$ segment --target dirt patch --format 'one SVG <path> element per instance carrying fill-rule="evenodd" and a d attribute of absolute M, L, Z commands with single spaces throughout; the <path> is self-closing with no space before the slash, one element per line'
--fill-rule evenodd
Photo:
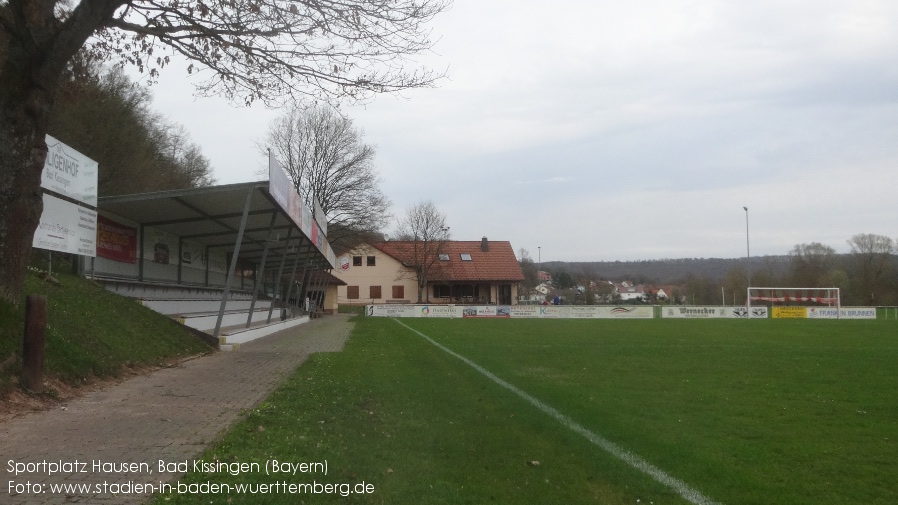
<path fill-rule="evenodd" d="M 93 377 L 77 386 L 62 381 L 58 379 L 45 377 L 42 392 L 30 392 L 18 387 L 18 377 L 11 377 L 11 382 L 15 385 L 12 389 L 4 394 L 0 394 L 0 423 L 34 412 L 42 411 L 54 408 L 66 408 L 67 403 L 77 399 L 93 391 L 112 387 L 134 377 L 149 374 L 160 369 L 180 366 L 182 363 L 208 355 L 202 354 L 174 360 L 160 365 L 151 366 L 147 365 L 138 365 L 126 367 L 121 370 L 118 376 L 101 378 Z"/>

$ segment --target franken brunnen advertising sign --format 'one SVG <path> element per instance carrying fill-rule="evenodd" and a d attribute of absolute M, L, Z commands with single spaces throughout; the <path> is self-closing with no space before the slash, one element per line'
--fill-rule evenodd
<path fill-rule="evenodd" d="M 96 251 L 97 215 L 96 211 L 97 197 L 98 164 L 75 150 L 47 134 L 46 139 L 48 151 L 42 177 L 41 187 L 45 190 L 43 196 L 44 209 L 32 243 L 32 247 L 49 250 L 95 257 Z M 85 205 L 80 205 L 67 199 L 75 200 Z M 58 194 L 66 199 L 53 195 Z"/>

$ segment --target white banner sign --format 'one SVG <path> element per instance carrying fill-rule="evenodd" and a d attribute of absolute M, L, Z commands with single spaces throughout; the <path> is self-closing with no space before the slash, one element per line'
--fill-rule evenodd
<path fill-rule="evenodd" d="M 44 193 L 43 198 L 43 210 L 38 227 L 34 235 L 32 246 L 36 248 L 95 257 L 96 253 L 97 221 L 97 212 L 93 210 L 60 199 Z"/>
<path fill-rule="evenodd" d="M 554 318 L 651 319 L 653 315 L 653 308 L 649 306 L 630 307 L 584 306 L 500 306 L 436 305 L 407 305 L 366 305 L 366 315 L 377 317 L 433 317 L 456 318 Z"/>
<path fill-rule="evenodd" d="M 749 318 L 749 310 L 745 307 L 741 306 L 733 307 L 707 306 L 668 306 L 662 308 L 661 314 L 662 318 Z M 757 318 L 762 319 L 768 317 L 768 310 L 766 306 L 761 307 L 751 307 L 751 318 Z"/>
<path fill-rule="evenodd" d="M 48 147 L 48 151 L 42 175 L 41 187 L 80 201 L 93 207 L 97 205 L 98 162 L 94 161 L 49 135 L 46 135 L 45 139 Z"/>
<path fill-rule="evenodd" d="M 326 238 L 326 221 L 324 231 L 321 226 L 311 219 L 310 213 L 285 170 L 275 157 L 269 152 L 269 185 L 268 192 L 272 197 L 303 233 L 327 259 L 333 269 L 337 266 L 335 254 Z"/>
<path fill-rule="evenodd" d="M 811 319 L 876 319 L 876 307 L 843 307 L 839 309 L 827 307 L 807 307 L 807 317 Z"/>

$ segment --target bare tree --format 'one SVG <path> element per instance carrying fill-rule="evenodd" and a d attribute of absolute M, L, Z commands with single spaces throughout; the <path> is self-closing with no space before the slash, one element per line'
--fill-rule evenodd
<path fill-rule="evenodd" d="M 422 201 L 408 209 L 404 218 L 399 224 L 397 231 L 397 239 L 406 242 L 403 257 L 416 276 L 418 289 L 417 303 L 423 303 L 428 300 L 427 285 L 429 280 L 439 264 L 441 254 L 450 238 L 449 228 L 446 224 L 445 215 L 440 212 L 431 201 Z"/>
<path fill-rule="evenodd" d="M 363 142 L 363 132 L 353 126 L 353 122 L 330 106 L 317 104 L 303 108 L 295 106 L 290 112 L 274 121 L 269 128 L 267 143 L 289 174 L 297 190 L 306 202 L 312 202 L 316 197 L 327 217 L 329 240 L 336 250 L 343 250 L 353 246 L 365 235 L 378 232 L 387 224 L 390 202 L 379 187 L 380 181 L 374 167 L 375 148 Z"/>
<path fill-rule="evenodd" d="M 17 305 L 34 234 L 42 211 L 40 176 L 47 153 L 45 136 L 56 90 L 71 58 L 84 47 L 97 59 L 131 64 L 155 78 L 174 53 L 191 61 L 186 71 L 207 77 L 197 87 L 201 94 L 222 94 L 236 101 L 276 104 L 284 97 L 311 97 L 327 100 L 364 99 L 374 94 L 432 85 L 439 76 L 427 70 L 408 71 L 402 66 L 408 57 L 432 47 L 424 24 L 448 6 L 450 0 L 353 0 L 210 0 L 203 2 L 161 2 L 154 0 L 0 0 L 0 299 Z"/>
<path fill-rule="evenodd" d="M 818 242 L 813 242 L 806 244 L 796 244 L 790 253 L 790 274 L 792 285 L 800 287 L 823 287 L 832 286 L 833 280 L 831 274 L 833 269 L 836 252 L 832 247 L 824 245 Z"/>
<path fill-rule="evenodd" d="M 519 254 L 520 259 L 519 262 L 524 276 L 524 280 L 521 284 L 521 292 L 525 292 L 530 293 L 539 283 L 539 276 L 537 271 L 538 265 L 534 262 L 529 253 L 526 249 L 520 247 Z"/>
<path fill-rule="evenodd" d="M 857 234 L 847 241 L 852 251 L 853 260 L 855 289 L 858 302 L 872 304 L 881 303 L 888 289 L 887 283 L 893 267 L 893 260 L 892 256 L 895 251 L 895 246 L 893 241 L 890 237 L 873 234 Z"/>

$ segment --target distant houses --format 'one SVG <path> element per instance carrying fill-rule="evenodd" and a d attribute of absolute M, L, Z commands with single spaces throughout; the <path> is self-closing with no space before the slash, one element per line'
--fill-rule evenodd
<path fill-rule="evenodd" d="M 618 282 L 603 280 L 589 282 L 584 285 L 579 285 L 573 289 L 574 293 L 575 303 L 592 304 L 620 304 L 667 303 L 680 304 L 685 303 L 684 288 L 673 285 L 659 285 L 637 284 L 627 280 Z M 572 293 L 557 289 L 551 283 L 544 282 L 533 288 L 533 294 L 521 298 L 521 303 L 541 303 L 547 300 L 552 301 L 557 295 L 566 303 L 571 303 L 564 295 Z M 588 295 L 590 299 L 582 298 Z"/>

